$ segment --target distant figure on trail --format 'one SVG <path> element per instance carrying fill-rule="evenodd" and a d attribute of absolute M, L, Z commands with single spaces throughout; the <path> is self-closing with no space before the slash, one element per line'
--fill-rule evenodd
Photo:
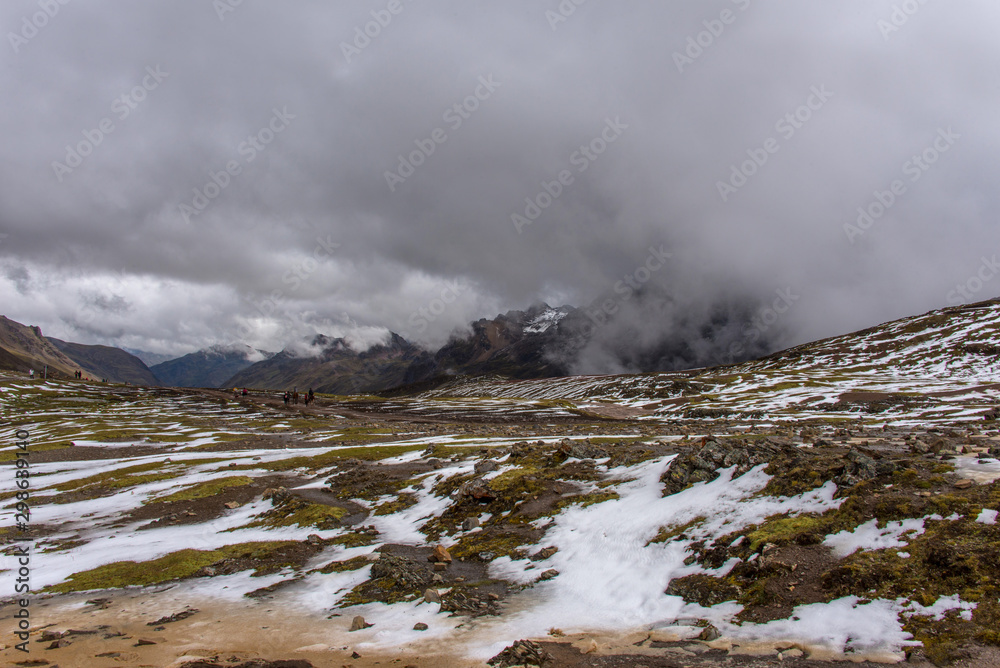
<path fill-rule="evenodd" d="M 242 390 L 242 396 L 246 397 L 247 395 L 248 397 L 248 392 L 247 388 L 244 387 Z"/>
<path fill-rule="evenodd" d="M 283 395 L 284 405 L 285 403 L 286 407 L 288 406 L 290 399 L 290 395 L 288 391 L 285 391 Z"/>
<path fill-rule="evenodd" d="M 292 396 L 293 401 L 294 405 L 299 403 L 299 394 L 296 389 L 295 391 L 294 389 Z"/>
<path fill-rule="evenodd" d="M 307 399 L 306 403 L 309 404 L 313 402 L 315 397 L 314 396 L 314 392 L 312 388 L 311 387 L 308 391 Z"/>
<path fill-rule="evenodd" d="M 234 399 L 238 399 L 240 395 L 239 390 L 239 389 L 234 387 L 233 390 L 233 395 Z"/>
<path fill-rule="evenodd" d="M 33 369 L 29 369 L 29 377 L 30 379 L 34 379 L 34 371 Z"/>

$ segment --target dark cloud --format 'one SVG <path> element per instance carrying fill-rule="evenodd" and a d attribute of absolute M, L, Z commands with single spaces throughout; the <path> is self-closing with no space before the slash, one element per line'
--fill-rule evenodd
<path fill-rule="evenodd" d="M 1 6 L 0 88 L 5 91 L 0 127 L 0 246 L 4 313 L 59 337 L 177 353 L 240 337 L 256 348 L 278 349 L 292 337 L 316 330 L 374 341 L 385 328 L 431 344 L 462 323 L 543 300 L 587 305 L 645 262 L 650 246 L 669 248 L 673 260 L 649 278 L 659 297 L 624 304 L 622 322 L 653 339 L 681 327 L 694 332 L 721 312 L 753 316 L 784 289 L 801 296 L 773 327 L 787 344 L 942 306 L 997 247 L 994 157 L 1000 137 L 993 121 L 1000 97 L 994 78 L 999 8 L 983 0 L 954 5 L 911 2 L 765 3 L 754 0 L 615 3 L 589 0 L 562 18 L 558 2 L 401 1 L 356 3 L 243 3 L 219 16 L 216 4 L 196 0 L 49 3 L 18 0 Z M 845 229 L 897 182 L 905 187 L 860 235 Z M 446 311 L 430 321 L 414 316 L 457 280 L 466 286 Z M 60 9 L 33 33 L 24 24 L 49 5 Z M 599 350 L 580 367 L 601 370 Z M 518 231 L 511 214 L 536 218 Z M 935 163 L 913 168 L 924 152 Z"/>

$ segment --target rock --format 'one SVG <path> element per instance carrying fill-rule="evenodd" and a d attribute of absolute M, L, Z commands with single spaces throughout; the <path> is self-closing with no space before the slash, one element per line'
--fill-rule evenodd
<path fill-rule="evenodd" d="M 438 562 L 433 564 L 433 570 L 436 572 L 442 572 L 446 571 L 448 567 L 448 563 Z"/>
<path fill-rule="evenodd" d="M 384 553 L 372 565 L 370 575 L 372 580 L 382 579 L 384 578 L 393 582 L 395 586 L 407 589 L 417 589 L 426 584 L 427 578 L 426 570 L 415 562 L 411 560 L 389 554 Z"/>
<path fill-rule="evenodd" d="M 229 509 L 234 509 L 239 508 L 241 504 L 235 501 L 231 501 L 224 504 L 225 507 Z"/>
<path fill-rule="evenodd" d="M 963 490 L 971 488 L 975 484 L 973 480 L 969 479 L 962 479 L 957 481 L 952 485 L 957 489 Z"/>
<path fill-rule="evenodd" d="M 721 635 L 716 627 L 712 625 L 708 625 L 699 635 L 698 638 L 703 641 L 710 642 L 718 639 Z"/>
<path fill-rule="evenodd" d="M 436 603 L 440 604 L 442 601 L 440 594 L 437 589 L 429 588 L 424 591 L 423 598 L 426 603 Z"/>
<path fill-rule="evenodd" d="M 53 641 L 50 645 L 45 648 L 47 649 L 57 649 L 71 645 L 70 641 L 65 639 L 62 639 Z"/>
<path fill-rule="evenodd" d="M 542 573 L 539 577 L 539 581 L 546 581 L 551 579 L 559 575 L 559 571 L 554 569 L 548 569 Z"/>
<path fill-rule="evenodd" d="M 539 561 L 547 559 L 551 557 L 558 552 L 558 548 L 554 546 L 551 546 L 544 548 L 529 558 L 533 561 Z"/>
<path fill-rule="evenodd" d="M 495 492 L 491 489 L 487 482 L 478 477 L 462 484 L 457 491 L 456 495 L 458 499 L 470 498 L 476 501 L 483 502 L 488 502 L 494 500 L 496 496 Z"/>
<path fill-rule="evenodd" d="M 375 625 L 367 623 L 363 616 L 355 616 L 352 621 L 351 628 L 350 626 L 349 632 L 352 632 L 365 629 Z"/>
<path fill-rule="evenodd" d="M 425 631 L 429 628 L 427 624 L 422 622 L 420 623 L 416 623 L 413 628 L 413 630 L 418 631 Z"/>
<path fill-rule="evenodd" d="M 500 668 L 509 668 L 515 666 L 554 666 L 554 660 L 553 656 L 542 649 L 540 645 L 529 640 L 518 640 L 488 661 L 488 665 Z"/>
<path fill-rule="evenodd" d="M 483 460 L 476 463 L 474 467 L 474 471 L 476 475 L 480 475 L 497 470 L 498 466 L 496 462 L 491 460 Z"/>
<path fill-rule="evenodd" d="M 443 582 L 443 577 L 439 574 L 434 574 L 431 579 L 431 581 L 435 583 L 439 583 Z"/>
<path fill-rule="evenodd" d="M 276 506 L 282 501 L 288 497 L 289 493 L 285 487 L 280 487 L 276 488 L 270 488 L 266 489 L 263 495 L 263 500 L 272 500 L 272 504 Z"/>
<path fill-rule="evenodd" d="M 708 436 L 703 439 L 700 447 L 676 458 L 660 479 L 664 486 L 664 495 L 674 494 L 698 482 L 707 482 L 717 478 L 719 469 L 736 466 L 733 478 L 743 475 L 758 464 L 787 461 L 789 466 L 800 460 L 802 455 L 797 447 L 783 439 L 769 438 L 762 442 L 748 443 L 738 439 L 728 439 L 724 442 Z"/>
<path fill-rule="evenodd" d="M 320 545 L 323 541 L 321 537 L 317 534 L 311 534 L 307 536 L 306 542 L 311 545 Z"/>
<path fill-rule="evenodd" d="M 139 646 L 143 646 L 156 645 L 157 643 L 153 641 L 145 639 L 138 639 L 134 646 L 138 647 Z"/>
<path fill-rule="evenodd" d="M 462 527 L 464 531 L 470 531 L 480 526 L 480 522 L 478 518 L 471 517 L 464 519 Z"/>
<path fill-rule="evenodd" d="M 603 449 L 590 443 L 590 440 L 576 441 L 568 439 L 563 439 L 556 453 L 567 458 L 590 459 L 596 459 L 608 457 L 608 453 Z"/>
<path fill-rule="evenodd" d="M 428 562 L 450 564 L 453 560 L 447 549 L 439 545 L 434 548 L 432 553 L 428 558 Z"/>

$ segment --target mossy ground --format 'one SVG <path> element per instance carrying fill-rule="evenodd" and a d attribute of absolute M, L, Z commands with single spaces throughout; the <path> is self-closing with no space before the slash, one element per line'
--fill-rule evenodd
<path fill-rule="evenodd" d="M 253 568 L 252 564 L 261 564 L 254 574 L 261 575 L 279 570 L 282 566 L 295 564 L 299 561 L 282 559 L 282 552 L 298 543 L 287 541 L 277 542 L 255 542 L 232 545 L 215 550 L 206 551 L 190 549 L 181 550 L 150 561 L 143 562 L 125 561 L 117 562 L 72 575 L 64 583 L 46 588 L 45 592 L 60 593 L 121 588 L 131 586 L 146 586 L 193 577 L 207 567 L 216 566 L 228 561 L 240 563 L 247 562 L 246 568 Z"/>

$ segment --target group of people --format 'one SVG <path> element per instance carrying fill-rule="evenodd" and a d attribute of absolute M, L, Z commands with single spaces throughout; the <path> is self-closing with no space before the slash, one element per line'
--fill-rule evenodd
<path fill-rule="evenodd" d="M 296 388 L 294 388 L 292 392 L 285 391 L 283 396 L 284 404 L 287 406 L 290 402 L 298 405 L 300 396 Z M 315 400 L 314 392 L 312 388 L 310 388 L 307 393 L 303 393 L 304 402 L 307 406 Z"/>
<path fill-rule="evenodd" d="M 238 388 L 233 388 L 233 395 L 235 399 L 239 399 L 241 397 L 247 397 L 249 393 L 247 388 L 242 388 L 242 394 Z"/>

